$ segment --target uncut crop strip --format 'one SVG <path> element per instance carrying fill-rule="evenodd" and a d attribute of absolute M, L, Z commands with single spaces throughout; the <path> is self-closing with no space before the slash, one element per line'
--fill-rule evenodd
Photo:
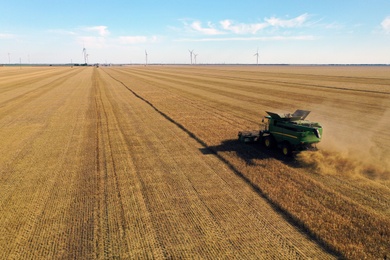
<path fill-rule="evenodd" d="M 309 226 L 313 225 L 311 230 L 316 233 L 325 228 L 321 224 L 328 223 L 332 226 L 333 221 L 339 222 L 338 225 L 348 227 L 349 223 L 360 226 L 359 230 L 363 231 L 362 225 L 377 226 L 380 236 L 376 238 L 375 231 L 363 242 L 371 245 L 357 250 L 353 245 L 354 242 L 345 237 L 349 235 L 350 231 L 342 230 L 343 233 L 341 237 L 347 239 L 345 244 L 332 244 L 348 257 L 354 257 L 368 255 L 372 254 L 380 257 L 387 252 L 386 249 L 388 233 L 388 219 L 374 212 L 368 212 L 363 208 L 351 201 L 347 198 L 339 195 L 335 196 L 336 192 L 324 187 L 318 183 L 314 182 L 304 173 L 303 174 L 296 170 L 293 170 L 289 167 L 271 160 L 272 163 L 267 164 L 267 169 L 272 166 L 269 172 L 269 176 L 274 178 L 266 180 L 256 180 L 262 183 L 261 188 L 271 189 L 265 192 L 273 200 L 279 197 L 280 201 L 286 198 L 286 203 L 280 204 L 289 211 L 294 213 L 298 219 L 306 219 Z M 199 137 L 205 142 L 209 144 L 217 151 L 225 152 L 226 158 L 235 164 L 240 163 L 232 152 L 226 152 L 229 148 L 238 153 L 242 152 L 249 154 L 250 158 L 256 158 L 257 151 L 250 150 L 250 152 L 232 147 L 226 147 L 224 148 L 212 145 L 226 139 L 221 136 L 222 133 L 220 129 L 224 129 L 226 137 L 233 132 L 228 129 L 235 128 L 229 126 L 223 127 L 222 121 L 216 120 L 213 125 L 213 115 L 215 111 L 206 115 L 198 114 L 198 118 L 208 118 L 207 124 L 190 120 L 186 115 L 191 112 L 191 105 L 200 101 L 195 98 L 186 103 L 182 105 L 182 110 L 172 110 L 159 96 L 159 86 L 167 86 L 164 90 L 164 100 L 171 100 L 172 104 L 175 99 L 174 97 L 177 92 L 171 88 L 171 96 L 167 90 L 169 84 L 164 84 L 164 80 L 157 79 L 151 74 L 146 84 L 142 84 L 146 76 L 143 70 L 140 77 L 132 70 L 128 70 L 132 76 L 131 81 L 133 88 L 137 93 L 162 110 L 181 124 Z M 329 201 L 329 197 L 337 198 L 333 201 L 339 200 L 347 202 L 341 205 L 339 210 L 349 212 L 350 216 L 343 220 L 335 218 L 335 215 L 331 214 L 327 217 L 323 215 L 303 215 L 307 205 L 309 210 L 314 210 L 316 203 L 319 210 L 322 208 L 321 204 L 325 201 Z M 293 192 L 297 195 L 297 202 L 303 192 L 307 191 L 307 197 L 301 197 L 303 203 L 305 204 L 292 206 L 287 200 L 292 198 L 284 196 L 289 195 L 273 187 L 273 183 L 285 183 L 284 188 L 288 187 Z M 249 173 L 252 171 L 251 175 L 254 179 L 256 175 L 256 166 L 252 170 L 246 169 L 243 164 L 239 169 Z M 332 234 L 324 234 L 319 238 L 328 241 L 333 241 Z M 356 214 L 355 208 L 360 209 L 361 215 L 357 218 L 352 215 Z M 334 205 L 331 199 L 329 204 L 325 204 L 325 209 L 328 207 L 333 209 Z M 312 188 L 308 189 L 309 182 L 320 189 L 317 190 Z M 359 234 L 354 234 L 352 239 L 359 241 Z M 324 217 L 324 219 L 315 223 L 309 219 L 319 220 L 319 217 Z M 371 225 L 364 219 L 374 218 Z M 286 180 L 280 179 L 285 173 L 288 177 Z M 123 82 L 131 82 L 122 77 Z M 257 160 L 249 160 L 255 165 Z M 178 92 L 181 96 L 186 90 Z M 115 76 L 120 78 L 120 74 L 116 73 Z M 312 196 L 317 193 L 321 197 Z M 365 234 L 360 238 L 365 240 Z M 274 173 L 281 175 L 274 177 Z M 373 241 L 382 241 L 379 244 Z M 184 84 L 182 84 L 183 89 L 186 89 Z M 268 170 L 261 169 L 263 172 Z M 264 163 L 259 161 L 260 165 Z M 366 230 L 363 232 L 372 232 Z M 302 184 L 302 188 L 298 187 Z M 199 123 L 202 126 L 199 128 Z M 352 247 L 347 247 L 352 244 Z M 314 226 L 320 224 L 318 227 Z M 298 184 L 295 188 L 293 187 Z"/>

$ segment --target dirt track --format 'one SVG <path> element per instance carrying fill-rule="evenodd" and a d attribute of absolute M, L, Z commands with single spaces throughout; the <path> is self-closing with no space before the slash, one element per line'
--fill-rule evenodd
<path fill-rule="evenodd" d="M 354 247 L 357 256 L 382 256 L 388 253 L 384 247 L 388 238 L 390 189 L 387 177 L 389 166 L 384 163 L 373 169 L 370 162 L 357 165 L 352 173 L 341 174 L 321 172 L 317 158 L 302 158 L 309 166 L 302 167 L 294 161 L 282 160 L 276 152 L 270 154 L 257 147 L 247 147 L 235 141 L 237 130 L 257 128 L 263 110 L 290 111 L 297 108 L 313 110 L 311 117 L 323 122 L 332 122 L 336 114 L 345 122 L 340 128 L 367 129 L 367 123 L 379 122 L 369 138 L 373 152 L 386 159 L 389 147 L 389 137 L 381 134 L 388 122 L 384 119 L 390 110 L 388 87 L 390 79 L 377 71 L 366 77 L 343 74 L 342 81 L 337 73 L 326 71 L 320 80 L 313 71 L 305 70 L 307 84 L 301 80 L 303 71 L 261 71 L 237 68 L 210 68 L 147 67 L 143 68 L 67 68 L 0 71 L 0 141 L 1 149 L 0 156 L 0 206 L 0 256 L 18 258 L 64 257 L 69 258 L 151 258 L 282 258 L 286 259 L 309 258 L 333 258 L 331 254 L 316 242 L 320 241 L 349 257 L 355 257 L 347 251 Z M 384 229 L 381 240 L 374 237 L 378 246 L 370 251 L 365 247 L 356 248 L 359 238 L 349 241 L 352 247 L 340 248 L 329 243 L 332 234 L 319 232 L 332 220 L 340 222 L 337 229 L 359 228 L 361 219 L 351 217 L 333 218 L 347 212 L 338 212 L 327 219 L 318 218 L 319 211 L 334 207 L 328 196 L 334 197 L 345 209 L 351 207 L 370 223 Z M 336 145 L 322 150 L 336 149 L 341 156 L 343 152 Z M 351 149 L 346 158 L 359 157 Z M 355 167 L 354 161 L 348 160 L 344 165 Z M 358 230 L 366 238 L 369 231 Z M 374 83 L 371 89 L 366 89 L 368 82 Z M 314 78 L 319 83 L 312 88 Z M 352 119 L 363 118 L 365 122 Z"/>

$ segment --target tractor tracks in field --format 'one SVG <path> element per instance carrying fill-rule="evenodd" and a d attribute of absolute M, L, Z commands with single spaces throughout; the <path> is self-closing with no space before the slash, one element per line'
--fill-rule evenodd
<path fill-rule="evenodd" d="M 210 87 L 206 86 L 200 86 L 199 78 L 195 81 L 198 83 L 194 83 L 187 80 L 181 80 L 180 77 L 172 76 L 172 78 L 160 76 L 153 74 L 153 79 L 147 78 L 151 76 L 149 74 L 137 71 L 136 73 L 130 73 L 127 71 L 121 71 L 121 73 L 125 73 L 138 78 L 147 83 L 167 91 L 171 88 L 178 90 L 185 93 L 185 94 L 177 92 L 175 94 L 181 97 L 183 99 L 181 101 L 187 104 L 190 104 L 198 110 L 204 111 L 217 110 L 221 113 L 219 116 L 226 122 L 230 122 L 234 121 L 238 125 L 242 124 L 236 120 L 238 119 L 227 118 L 223 116 L 222 113 L 227 111 L 228 109 L 229 113 L 240 119 L 245 119 L 246 121 L 257 125 L 258 122 L 253 120 L 254 119 L 247 115 L 250 112 L 246 111 L 243 113 L 239 114 L 238 111 L 242 111 L 242 107 L 229 103 L 229 109 L 225 106 L 223 108 L 219 107 L 222 103 L 216 104 L 217 100 L 212 100 L 213 103 L 209 102 L 206 104 L 204 103 L 200 106 L 189 99 L 188 94 L 192 97 L 196 96 L 201 100 L 207 99 L 207 96 L 196 93 L 192 91 L 187 91 L 179 86 L 184 85 L 193 89 L 202 90 L 211 93 L 221 95 L 227 98 L 237 98 L 238 96 L 242 97 L 240 99 L 251 104 L 255 104 L 257 102 L 251 97 L 246 96 L 239 94 L 234 94 L 226 92 L 227 91 L 222 92 Z"/>
<path fill-rule="evenodd" d="M 135 96 L 137 98 L 148 105 L 164 118 L 176 126 L 203 147 L 203 149 L 214 156 L 231 170 L 234 174 L 240 178 L 255 192 L 266 201 L 277 212 L 289 223 L 291 224 L 304 234 L 310 237 L 311 240 L 316 242 L 323 250 L 332 255 L 336 255 L 336 253 L 325 243 L 311 232 L 306 229 L 305 225 L 298 220 L 276 202 L 271 199 L 259 186 L 253 184 L 250 178 L 238 169 L 233 163 L 229 161 L 229 158 L 222 155 L 216 150 L 211 147 L 203 140 L 192 131 L 160 109 L 150 101 L 139 94 L 123 82 L 106 71 L 103 70 L 110 78 L 119 83 Z M 278 241 L 281 241 L 281 245 L 288 248 L 294 248 L 294 252 L 296 253 L 298 258 L 306 258 L 305 254 L 291 241 L 281 232 L 268 220 L 261 220 L 265 223 L 274 231 L 273 236 L 279 237 Z M 258 219 L 260 216 L 256 216 Z"/>
<path fill-rule="evenodd" d="M 97 122 L 97 128 L 99 132 L 101 128 L 105 128 L 107 132 L 105 136 L 99 139 L 108 139 L 110 159 L 113 163 L 113 169 L 116 186 L 116 190 L 118 202 L 120 205 L 122 230 L 126 230 L 130 229 L 125 225 L 134 225 L 132 224 L 127 224 L 125 214 L 125 210 L 123 204 L 120 186 L 116 169 L 115 159 L 112 153 L 112 149 L 108 119 L 110 120 L 112 125 L 116 126 L 118 131 L 116 134 L 121 142 L 126 144 L 125 148 L 127 151 L 127 147 L 131 147 L 127 138 L 125 138 L 125 134 L 120 126 L 120 122 L 113 110 L 114 110 L 113 104 L 110 103 L 109 98 L 107 103 L 103 104 L 101 89 L 97 91 L 96 99 L 97 111 L 97 115 L 101 109 L 103 112 L 102 114 L 105 121 L 104 124 Z M 158 248 L 153 248 L 153 255 L 156 257 L 160 257 L 164 259 L 170 259 L 164 247 L 163 238 L 156 232 L 149 237 L 149 241 L 142 241 L 145 247 L 150 247 L 150 244 L 157 244 Z M 138 172 L 133 172 L 135 182 L 141 187 L 140 190 L 146 190 L 146 184 Z M 142 198 L 145 208 L 150 212 L 149 205 L 151 204 L 149 196 L 142 194 Z M 156 230 L 159 224 L 149 219 Z M 99 165 L 102 160 L 101 156 L 97 156 L 97 165 Z M 105 148 L 100 149 L 97 146 L 97 153 L 101 150 L 105 153 Z M 108 190 L 104 190 L 105 196 L 110 193 Z M 106 110 L 109 110 L 113 113 L 110 113 L 111 117 L 110 118 Z M 94 75 L 98 78 L 98 73 L 95 69 Z M 98 122 L 102 119 L 101 115 L 98 115 Z M 128 150 L 125 154 L 131 154 Z M 126 249 L 130 246 L 126 244 Z M 104 97 L 108 98 L 107 93 Z M 100 79 L 104 83 L 104 79 Z M 107 204 L 103 206 L 107 208 Z M 123 237 L 124 241 L 127 238 Z M 104 142 L 103 140 L 98 142 Z M 99 87 L 95 88 L 99 89 Z"/>
<path fill-rule="evenodd" d="M 122 198 L 118 176 L 116 169 L 116 163 L 113 154 L 113 149 L 110 136 L 109 117 L 106 105 L 104 104 L 102 91 L 100 85 L 101 80 L 97 71 L 95 69 L 92 76 L 92 82 L 95 95 L 96 119 L 96 166 L 96 170 L 100 180 L 98 183 L 98 188 L 100 196 L 99 209 L 99 219 L 101 223 L 102 233 L 102 244 L 104 258 L 109 258 L 112 249 L 109 247 L 112 243 L 111 235 L 113 231 L 109 222 L 112 217 L 109 210 L 111 202 L 109 196 L 113 189 L 119 205 L 119 219 L 122 230 L 126 230 L 125 215 L 124 208 L 122 202 Z M 113 184 L 110 177 L 111 174 L 113 178 Z M 123 239 L 122 243 L 126 243 L 126 239 Z"/>
<path fill-rule="evenodd" d="M 159 109 L 152 103 L 148 100 L 138 94 L 124 83 L 120 80 L 112 76 L 112 75 L 105 71 L 112 79 L 120 83 L 129 91 L 135 96 L 147 104 L 151 107 L 158 113 L 162 116 L 169 121 L 174 124 L 189 135 L 189 136 L 195 140 L 206 149 L 208 149 L 214 154 L 218 156 L 213 150 L 211 150 L 205 142 L 184 126 Z M 238 172 L 239 173 L 237 169 L 235 169 L 233 165 L 231 165 L 231 169 Z M 224 158 L 220 158 L 218 159 L 222 159 Z M 228 163 L 229 169 L 230 167 Z"/>

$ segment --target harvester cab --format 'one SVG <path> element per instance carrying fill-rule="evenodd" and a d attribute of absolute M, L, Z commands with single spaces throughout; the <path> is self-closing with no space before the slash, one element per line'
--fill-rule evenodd
<path fill-rule="evenodd" d="M 247 131 L 238 133 L 239 140 L 246 142 L 259 142 L 269 149 L 273 147 L 281 148 L 284 155 L 290 155 L 294 152 L 305 150 L 316 150 L 315 144 L 321 141 L 322 135 L 322 127 L 319 123 L 306 120 L 306 117 L 309 115 L 310 111 L 302 110 L 296 110 L 294 113 L 282 114 L 266 111 L 268 115 L 263 118 L 263 125 L 259 131 Z"/>

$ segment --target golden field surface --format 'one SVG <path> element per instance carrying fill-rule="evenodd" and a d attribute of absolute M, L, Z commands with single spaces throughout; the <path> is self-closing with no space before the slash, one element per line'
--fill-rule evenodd
<path fill-rule="evenodd" d="M 360 259 L 384 259 L 390 257 L 390 145 L 390 67 L 266 66 L 130 66 L 126 67 L 0 67 L 0 259 L 7 259 L 177 259 L 333 259 L 337 258 Z M 323 139 L 316 152 L 302 152 L 294 158 L 283 158 L 278 151 L 268 151 L 258 144 L 244 144 L 237 141 L 237 131 L 258 129 L 265 112 L 289 113 L 298 109 L 311 110 L 308 120 L 319 121 L 324 126 Z"/>

